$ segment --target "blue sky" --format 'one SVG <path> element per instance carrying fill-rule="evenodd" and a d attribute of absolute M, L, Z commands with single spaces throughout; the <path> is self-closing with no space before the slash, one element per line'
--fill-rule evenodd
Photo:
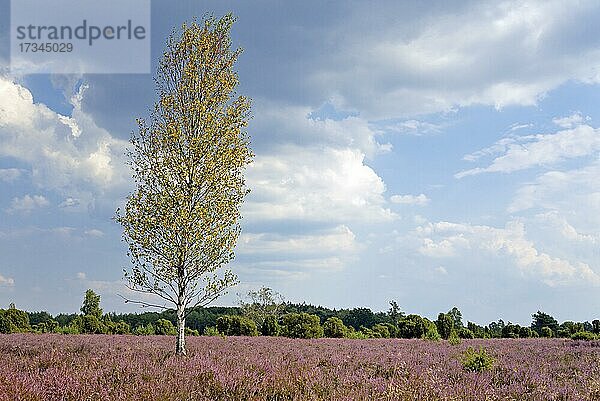
<path fill-rule="evenodd" d="M 393 298 L 405 311 L 432 317 L 457 305 L 467 320 L 486 323 L 495 318 L 526 324 L 538 308 L 562 320 L 592 320 L 600 309 L 600 113 L 597 106 L 600 100 L 600 6 L 594 1 L 565 4 L 560 1 L 520 2 L 377 2 L 248 2 L 152 1 L 152 51 L 154 68 L 171 28 L 206 12 L 219 16 L 231 10 L 238 18 L 233 34 L 234 44 L 245 49 L 239 60 L 240 92 L 253 98 L 253 119 L 249 128 L 256 157 L 246 176 L 252 192 L 243 208 L 243 230 L 232 266 L 241 283 L 217 303 L 234 304 L 238 294 L 266 285 L 282 293 L 288 300 L 337 307 L 365 306 L 384 311 Z M 122 270 L 128 263 L 119 228 L 110 218 L 132 188 L 123 154 L 136 117 L 145 116 L 154 99 L 152 75 L 13 75 L 7 69 L 7 1 L 0 6 L 0 306 L 14 301 L 21 309 L 76 312 L 87 287 L 100 292 L 105 310 L 132 311 L 117 295 L 123 293 Z"/>

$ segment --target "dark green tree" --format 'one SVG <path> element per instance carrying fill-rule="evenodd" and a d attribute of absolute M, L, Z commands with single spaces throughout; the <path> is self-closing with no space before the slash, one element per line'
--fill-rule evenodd
<path fill-rule="evenodd" d="M 98 320 L 101 319 L 103 312 L 100 306 L 100 296 L 95 293 L 92 289 L 88 289 L 85 294 L 85 296 L 82 307 L 80 309 L 83 315 L 90 315 L 96 317 Z"/>
<path fill-rule="evenodd" d="M 447 340 L 451 336 L 454 326 L 454 321 L 452 317 L 448 314 L 440 313 L 435 323 L 439 334 L 441 338 Z"/>
<path fill-rule="evenodd" d="M 592 321 L 593 332 L 596 334 L 600 334 L 600 320 L 596 319 Z"/>
<path fill-rule="evenodd" d="M 13 333 L 26 332 L 31 331 L 31 328 L 28 315 L 26 312 L 16 309 L 12 303 L 8 310 L 4 310 L 0 309 L 0 333 L 8 334 Z"/>
<path fill-rule="evenodd" d="M 420 316 L 415 314 L 411 314 L 401 319 L 398 323 L 398 336 L 402 338 L 422 338 L 426 334 L 427 330 L 427 324 L 425 320 Z"/>
<path fill-rule="evenodd" d="M 347 328 L 342 321 L 342 320 L 336 317 L 329 317 L 323 325 L 324 336 L 330 338 L 342 338 L 346 336 L 347 332 Z"/>
<path fill-rule="evenodd" d="M 275 336 L 279 335 L 280 328 L 277 317 L 274 315 L 269 315 L 265 317 L 265 318 L 261 326 L 261 334 L 264 336 Z"/>
<path fill-rule="evenodd" d="M 175 335 L 176 333 L 176 329 L 172 322 L 170 320 L 164 319 L 158 319 L 155 323 L 154 325 L 155 329 L 155 334 L 160 335 Z"/>
<path fill-rule="evenodd" d="M 236 315 L 232 316 L 226 315 L 218 317 L 216 322 L 216 326 L 219 332 L 225 335 L 230 336 L 257 336 L 258 332 L 256 324 L 253 320 L 242 316 Z"/>
<path fill-rule="evenodd" d="M 457 307 L 453 307 L 448 313 L 448 314 L 452 319 L 454 328 L 457 330 L 463 327 L 464 327 L 462 320 L 462 314 L 458 308 Z"/>
<path fill-rule="evenodd" d="M 393 300 L 391 301 L 390 302 L 390 307 L 387 314 L 392 324 L 396 325 L 397 326 L 399 319 L 401 319 L 405 314 L 401 311 L 399 306 L 397 302 Z"/>
<path fill-rule="evenodd" d="M 533 320 L 532 321 L 531 328 L 535 331 L 540 335 L 542 335 L 541 331 L 543 327 L 547 327 L 551 329 L 553 333 L 557 333 L 559 329 L 559 325 L 557 320 L 550 315 L 540 311 L 539 311 L 532 315 Z"/>
<path fill-rule="evenodd" d="M 293 313 L 287 314 L 282 317 L 282 335 L 293 338 L 318 338 L 323 337 L 323 328 L 321 327 L 319 317 L 315 315 L 311 315 L 303 312 L 304 313 Z"/>

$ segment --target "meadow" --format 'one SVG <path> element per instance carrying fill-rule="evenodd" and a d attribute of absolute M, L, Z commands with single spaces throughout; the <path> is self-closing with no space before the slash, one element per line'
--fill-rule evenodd
<path fill-rule="evenodd" d="M 301 340 L 276 337 L 189 337 L 187 357 L 176 357 L 173 352 L 174 338 L 165 336 L 137 336 L 33 334 L 0 335 L 0 401 L 29 400 L 299 400 L 571 400 L 600 400 L 600 342 L 557 339 L 519 339 L 463 340 L 459 345 L 451 345 L 446 341 L 387 339 L 358 340 L 342 339 Z M 468 347 L 483 347 L 496 359 L 491 369 L 479 372 L 465 370 L 460 358 Z"/>

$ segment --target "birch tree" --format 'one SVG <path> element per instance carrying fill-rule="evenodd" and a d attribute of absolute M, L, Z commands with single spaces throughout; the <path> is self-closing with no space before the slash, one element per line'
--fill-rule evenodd
<path fill-rule="evenodd" d="M 123 227 L 123 239 L 127 245 L 132 267 L 124 270 L 129 289 L 144 294 L 136 300 L 127 298 L 125 302 L 134 302 L 143 306 L 163 308 L 175 307 L 177 315 L 176 354 L 185 354 L 185 319 L 195 306 L 205 306 L 226 292 L 238 279 L 226 266 L 234 257 L 234 250 L 240 231 L 240 206 L 249 191 L 245 185 L 244 170 L 253 158 L 246 129 L 250 114 L 250 99 L 237 95 L 238 76 L 233 67 L 242 49 L 232 49 L 230 34 L 235 18 L 230 14 L 218 19 L 210 17 L 184 25 L 169 36 L 155 79 L 158 96 L 148 123 L 138 118 L 138 130 L 132 134 L 131 147 L 128 154 L 136 189 L 128 197 L 124 210 L 117 210 L 116 219 Z"/>

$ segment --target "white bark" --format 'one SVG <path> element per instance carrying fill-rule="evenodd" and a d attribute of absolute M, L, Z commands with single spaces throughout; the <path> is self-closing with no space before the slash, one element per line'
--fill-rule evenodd
<path fill-rule="evenodd" d="M 178 355 L 186 355 L 185 340 L 185 309 L 182 305 L 178 305 L 177 312 L 177 331 L 176 354 Z"/>

